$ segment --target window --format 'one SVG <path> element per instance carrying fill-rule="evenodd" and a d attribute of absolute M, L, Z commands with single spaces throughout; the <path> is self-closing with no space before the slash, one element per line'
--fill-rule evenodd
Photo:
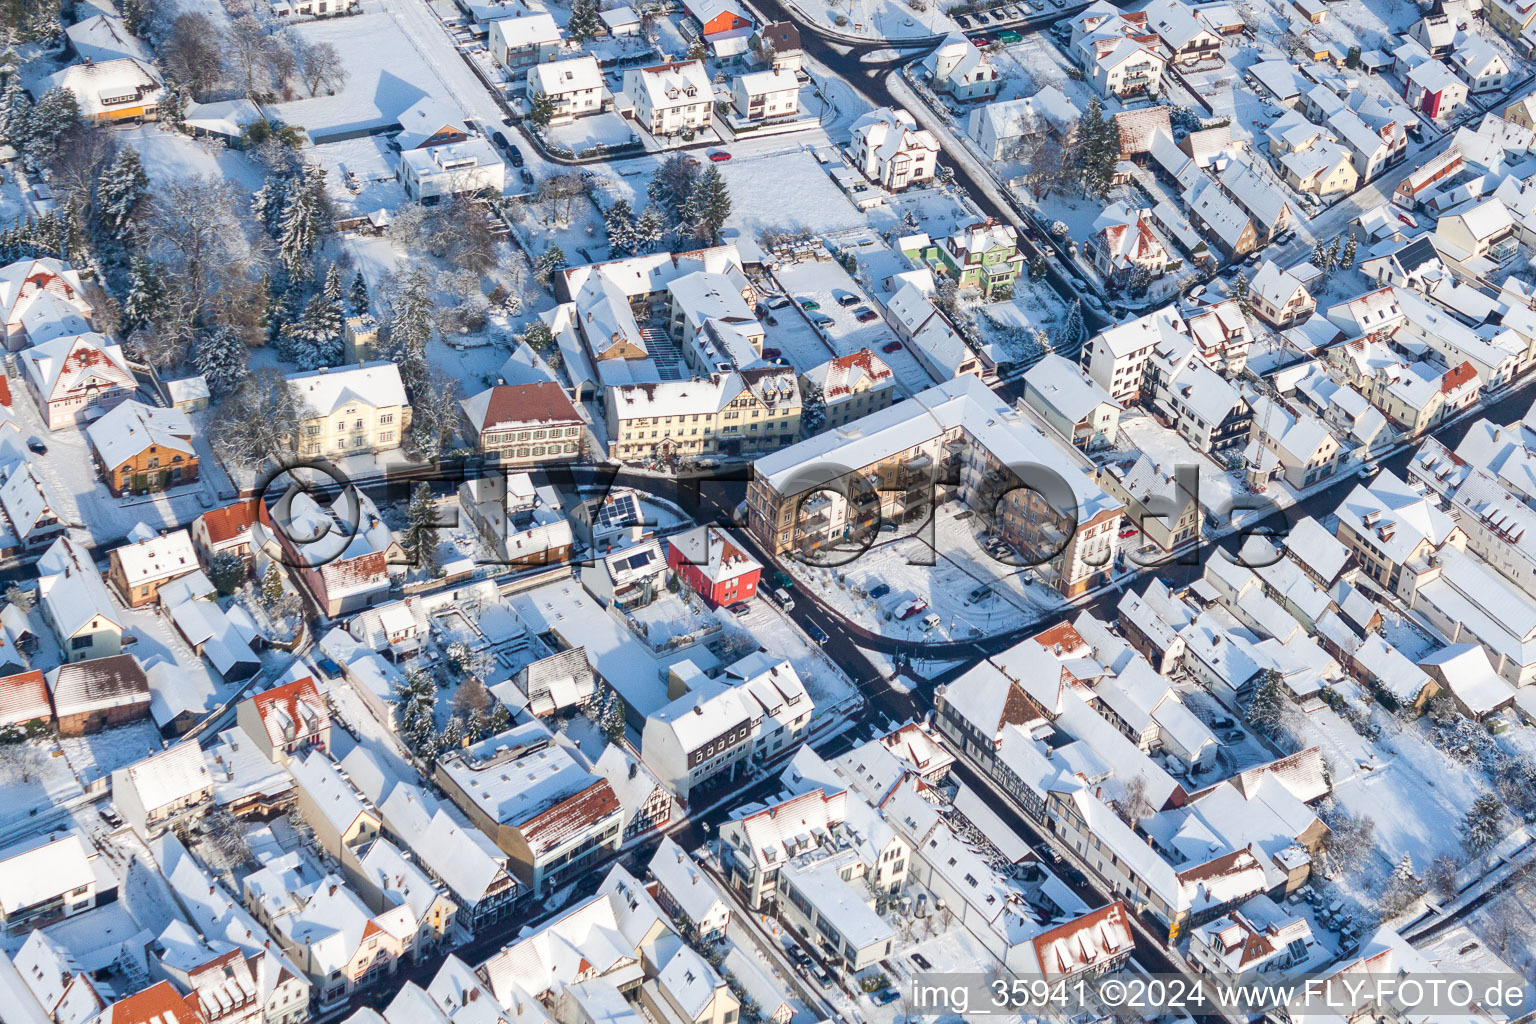
<path fill-rule="evenodd" d="M 93 638 L 90 634 L 83 636 L 78 636 L 71 638 L 71 649 L 76 650 L 80 650 L 93 646 Z"/>

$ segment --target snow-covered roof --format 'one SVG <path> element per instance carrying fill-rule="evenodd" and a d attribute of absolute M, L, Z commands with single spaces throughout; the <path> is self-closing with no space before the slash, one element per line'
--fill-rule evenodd
<path fill-rule="evenodd" d="M 262 119 L 261 111 L 253 102 L 244 98 L 204 103 L 188 103 L 182 120 L 188 125 L 213 134 L 231 138 L 238 138 L 245 127 Z"/>
<path fill-rule="evenodd" d="M 481 433 L 549 423 L 579 424 L 584 421 L 562 387 L 552 380 L 528 383 L 496 385 L 462 400 L 459 404 L 470 424 Z"/>
<path fill-rule="evenodd" d="M 658 111 L 677 106 L 693 105 L 713 98 L 713 87 L 702 60 L 674 62 L 636 69 L 626 74 L 626 84 L 631 81 L 637 82 L 644 92 L 652 110 Z"/>
<path fill-rule="evenodd" d="M 686 852 L 671 837 L 664 837 L 648 865 L 648 870 L 682 912 L 695 923 L 707 920 L 719 905 L 723 905 L 723 898 L 713 883 Z"/>
<path fill-rule="evenodd" d="M 96 882 L 96 875 L 90 862 L 91 856 L 79 832 L 70 831 L 62 835 L 50 835 L 40 841 L 34 839 L 0 850 L 0 907 L 8 917 L 26 908 L 38 905 Z"/>
<path fill-rule="evenodd" d="M 92 386 L 103 390 L 116 387 L 131 389 L 136 387 L 136 381 L 126 364 L 121 347 L 98 332 L 59 337 L 20 352 L 21 360 L 38 391 L 45 399 L 51 401 Z"/>
<path fill-rule="evenodd" d="M 63 87 L 75 94 L 82 115 L 91 118 L 113 113 L 113 108 L 129 103 L 156 105 L 163 90 L 162 80 L 153 66 L 138 58 L 129 56 L 109 60 L 72 65 L 46 78 L 49 88 Z"/>
<path fill-rule="evenodd" d="M 499 35 L 507 47 L 516 48 L 561 42 L 563 37 L 558 25 L 548 12 L 536 11 L 528 14 L 496 19 L 491 24 L 491 30 Z"/>
<path fill-rule="evenodd" d="M 540 93 L 550 96 L 557 96 L 570 92 L 604 88 L 603 76 L 596 58 L 588 54 L 572 58 L 538 64 L 529 70 L 530 75 L 536 77 Z"/>
<path fill-rule="evenodd" d="M 180 529 L 136 543 L 124 545 L 113 550 L 113 554 L 129 587 L 133 589 L 151 582 L 167 580 L 199 570 L 199 565 L 188 530 Z"/>
<path fill-rule="evenodd" d="M 383 360 L 289 375 L 288 380 L 315 415 L 327 416 L 352 401 L 378 408 L 409 405 L 397 365 Z"/>
<path fill-rule="evenodd" d="M 145 62 L 150 61 L 150 55 L 143 42 L 131 33 L 120 18 L 102 13 L 79 21 L 65 29 L 70 45 L 81 59 L 97 63 L 125 57 L 132 57 Z"/>
<path fill-rule="evenodd" d="M 706 525 L 667 538 L 668 549 L 677 551 L 682 564 L 694 565 L 712 583 L 719 584 L 761 570 L 762 565 L 720 528 Z"/>
<path fill-rule="evenodd" d="M 113 772 L 114 789 L 129 785 L 136 791 L 140 806 L 150 812 L 192 800 L 211 789 L 213 781 L 206 757 L 200 744 L 194 741 L 183 741 L 126 767 Z"/>
<path fill-rule="evenodd" d="M 460 112 L 437 98 L 429 95 L 419 99 L 399 115 L 398 120 L 401 130 L 394 140 L 401 150 L 409 150 L 417 148 L 434 136 L 446 131 L 460 135 L 466 134 L 467 130 Z"/>

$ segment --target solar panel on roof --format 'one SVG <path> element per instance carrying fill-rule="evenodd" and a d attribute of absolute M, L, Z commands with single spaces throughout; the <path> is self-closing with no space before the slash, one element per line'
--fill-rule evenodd
<path fill-rule="evenodd" d="M 598 513 L 597 520 L 599 525 L 611 527 L 624 527 L 639 522 L 638 505 L 633 494 L 625 494 L 614 498 L 604 504 Z"/>

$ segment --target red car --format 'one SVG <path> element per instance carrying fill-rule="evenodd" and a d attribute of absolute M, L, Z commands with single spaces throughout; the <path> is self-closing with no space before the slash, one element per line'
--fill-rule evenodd
<path fill-rule="evenodd" d="M 882 352 L 889 354 L 900 350 L 903 348 L 903 344 L 899 341 L 892 341 L 882 347 Z"/>
<path fill-rule="evenodd" d="M 1136 536 L 1139 531 L 1136 527 L 1131 527 L 1121 531 L 1119 535 L 1122 539 L 1130 538 Z"/>
<path fill-rule="evenodd" d="M 777 358 L 782 354 L 780 349 L 771 347 L 762 349 L 762 358 L 769 360 Z"/>
<path fill-rule="evenodd" d="M 729 152 L 717 150 L 708 154 L 708 158 L 714 162 L 723 162 L 731 160 L 732 156 Z"/>
<path fill-rule="evenodd" d="M 855 317 L 858 322 L 865 323 L 871 322 L 879 319 L 879 314 L 867 307 L 860 307 L 855 313 Z"/>

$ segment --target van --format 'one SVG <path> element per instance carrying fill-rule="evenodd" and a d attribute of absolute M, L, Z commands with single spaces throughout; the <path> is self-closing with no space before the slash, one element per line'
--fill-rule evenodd
<path fill-rule="evenodd" d="M 941 620 L 939 615 L 935 612 L 930 612 L 920 621 L 921 628 L 925 631 L 931 630 L 939 626 Z"/>
<path fill-rule="evenodd" d="M 902 620 L 908 619 L 920 613 L 929 607 L 927 602 L 919 598 L 909 596 L 908 601 L 896 617 Z"/>
<path fill-rule="evenodd" d="M 786 590 L 781 587 L 771 589 L 768 593 L 772 601 L 785 611 L 789 611 L 793 609 L 795 605 L 793 600 Z"/>

